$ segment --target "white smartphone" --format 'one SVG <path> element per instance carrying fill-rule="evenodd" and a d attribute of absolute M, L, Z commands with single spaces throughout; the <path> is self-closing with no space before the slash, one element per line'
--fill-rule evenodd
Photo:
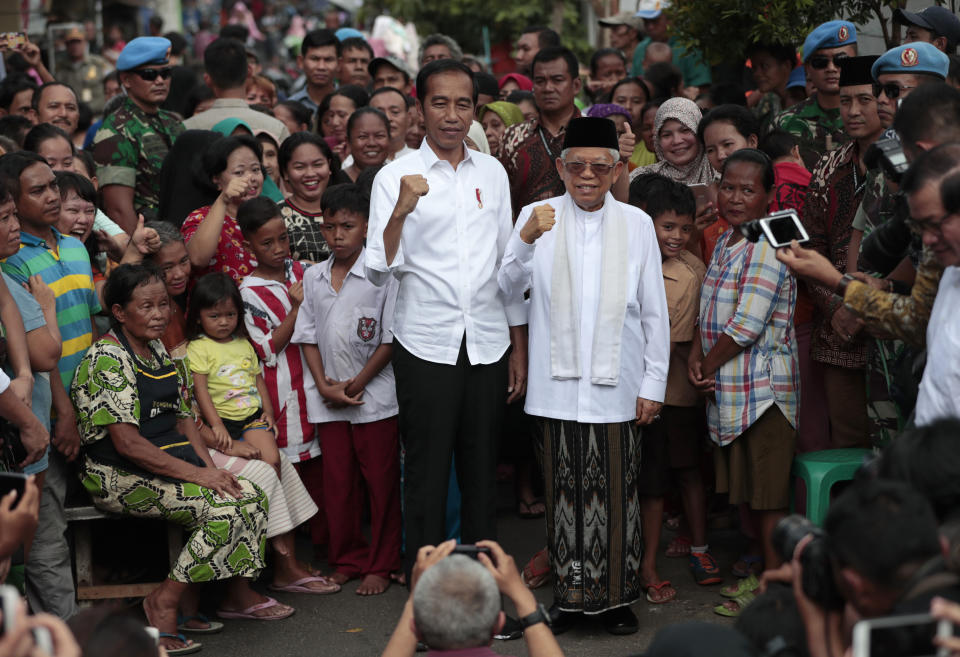
<path fill-rule="evenodd" d="M 0 611 L 2 611 L 2 624 L 0 624 L 1 635 L 5 635 L 13 631 L 16 626 L 17 621 L 17 617 L 20 611 L 20 595 L 16 588 L 8 585 L 2 585 L 0 588 Z"/>
<path fill-rule="evenodd" d="M 936 619 L 928 614 L 913 614 L 909 615 L 884 617 L 860 621 L 855 624 L 853 631 L 853 657 L 948 657 L 949 650 L 936 646 L 933 642 L 934 637 L 948 637 L 953 635 L 953 625 L 949 621 Z"/>
<path fill-rule="evenodd" d="M 809 237 L 795 210 L 784 210 L 759 219 L 760 226 L 769 243 L 775 248 L 787 246 L 794 240 L 801 244 L 809 241 Z"/>

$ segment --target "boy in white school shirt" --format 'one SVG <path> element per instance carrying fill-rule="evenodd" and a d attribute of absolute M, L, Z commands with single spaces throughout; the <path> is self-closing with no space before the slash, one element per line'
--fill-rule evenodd
<path fill-rule="evenodd" d="M 322 196 L 323 234 L 333 254 L 329 260 L 309 268 L 304 277 L 304 296 L 291 341 L 301 345 L 319 394 L 308 395 L 308 419 L 317 423 L 323 459 L 323 487 L 330 533 L 328 562 L 336 571 L 332 578 L 340 584 L 362 577 L 357 593 L 364 596 L 382 593 L 390 586 L 389 574 L 400 567 L 401 533 L 398 409 L 391 358 L 393 337 L 391 330 L 398 283 L 394 280 L 379 288 L 366 279 L 364 239 L 367 231 L 368 201 L 355 184 L 331 186 Z M 362 533 L 363 482 L 370 498 L 371 538 L 369 546 Z"/>

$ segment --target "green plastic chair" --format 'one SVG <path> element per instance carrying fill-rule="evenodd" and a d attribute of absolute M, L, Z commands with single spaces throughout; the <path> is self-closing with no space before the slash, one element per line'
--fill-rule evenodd
<path fill-rule="evenodd" d="M 822 525 L 829 507 L 831 489 L 838 482 L 851 480 L 854 474 L 864 462 L 865 458 L 873 454 L 873 450 L 865 448 L 843 448 L 818 451 L 797 455 L 792 463 L 791 511 L 793 511 L 796 499 L 794 492 L 797 478 L 803 479 L 806 487 L 806 517 L 817 526 Z"/>

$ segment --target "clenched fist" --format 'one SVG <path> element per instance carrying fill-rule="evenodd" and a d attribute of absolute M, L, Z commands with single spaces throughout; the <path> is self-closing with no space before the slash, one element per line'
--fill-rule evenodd
<path fill-rule="evenodd" d="M 401 177 L 399 195 L 395 209 L 396 213 L 403 216 L 409 215 L 416 207 L 420 198 L 429 192 L 429 186 L 425 177 L 418 174 L 412 174 Z"/>
<path fill-rule="evenodd" d="M 532 244 L 541 236 L 546 232 L 551 230 L 556 222 L 554 208 L 548 204 L 544 204 L 534 208 L 529 218 L 520 233 L 521 240 L 528 244 Z"/>

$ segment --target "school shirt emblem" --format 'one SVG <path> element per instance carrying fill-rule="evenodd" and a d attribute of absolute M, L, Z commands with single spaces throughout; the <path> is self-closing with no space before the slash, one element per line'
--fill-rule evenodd
<path fill-rule="evenodd" d="M 358 320 L 357 331 L 357 335 L 365 342 L 372 340 L 376 333 L 376 328 L 377 322 L 374 318 L 363 317 Z"/>
<path fill-rule="evenodd" d="M 849 31 L 847 26 L 841 26 L 838 32 L 837 37 L 839 42 L 846 42 L 849 36 Z"/>
<path fill-rule="evenodd" d="M 919 56 L 917 50 L 913 48 L 907 48 L 902 51 L 900 58 L 902 66 L 911 67 L 916 66 L 919 62 Z"/>

